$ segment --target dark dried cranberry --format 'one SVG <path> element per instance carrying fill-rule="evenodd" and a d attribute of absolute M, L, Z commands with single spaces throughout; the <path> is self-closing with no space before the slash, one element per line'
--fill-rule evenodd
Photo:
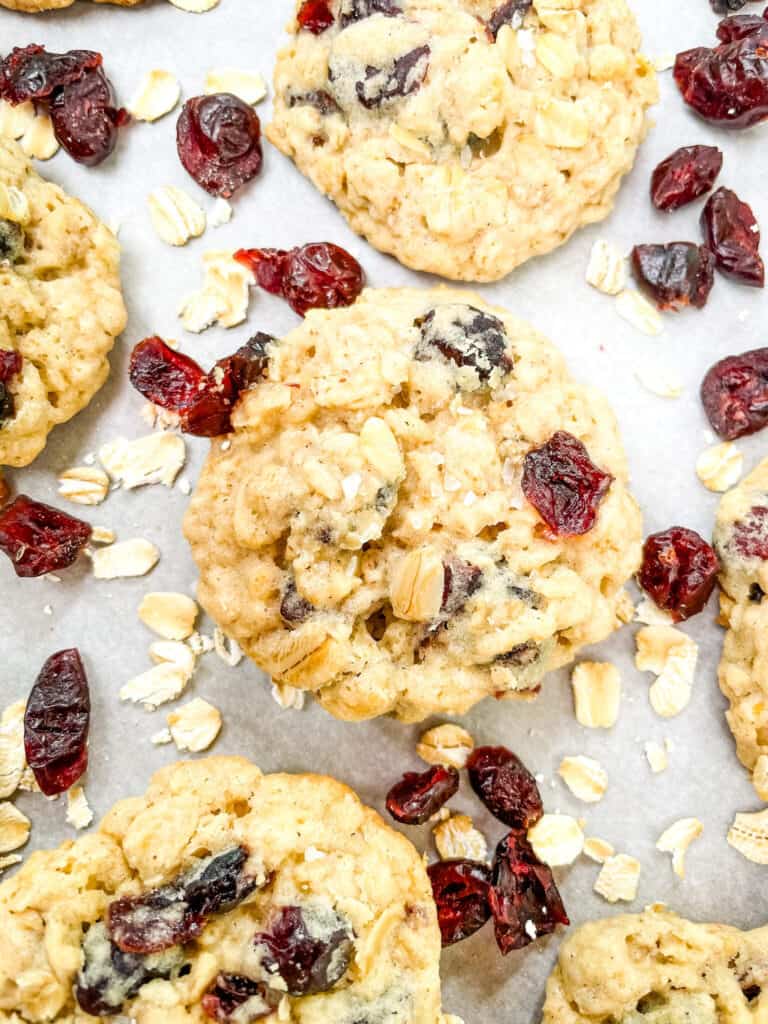
<path fill-rule="evenodd" d="M 17 576 L 24 578 L 34 577 L 64 569 L 72 565 L 88 542 L 92 531 L 90 525 L 51 506 L 35 501 L 24 495 L 20 495 L 0 513 L 0 548 L 11 560 Z"/>
<path fill-rule="evenodd" d="M 287 103 L 290 108 L 303 105 L 311 106 L 317 110 L 324 116 L 340 112 L 340 108 L 336 101 L 329 93 L 324 90 L 315 90 L 304 93 L 290 93 L 287 97 Z"/>
<path fill-rule="evenodd" d="M 202 998 L 201 1005 L 207 1015 L 221 1024 L 226 1024 L 237 1010 L 237 1024 L 247 1024 L 270 1015 L 276 1009 L 282 998 L 280 994 L 271 990 L 262 982 L 257 982 L 247 977 L 239 975 L 219 973 L 213 986 Z"/>
<path fill-rule="evenodd" d="M 532 6 L 533 0 L 507 0 L 493 11 L 487 23 L 487 28 L 494 41 L 503 25 L 510 25 L 514 30 L 521 27 L 525 16 Z"/>
<path fill-rule="evenodd" d="M 717 268 L 724 274 L 744 284 L 762 288 L 764 284 L 764 263 L 759 254 L 760 234 L 757 222 L 749 205 L 741 201 L 735 193 L 725 188 L 720 188 L 709 199 L 702 213 L 701 224 L 707 246 L 713 251 Z M 765 43 L 768 49 L 768 36 Z"/>
<path fill-rule="evenodd" d="M 395 59 L 389 67 L 384 69 L 368 65 L 365 71 L 365 80 L 355 82 L 355 89 L 358 100 L 366 109 L 371 110 L 393 100 L 407 96 L 420 89 L 429 69 L 431 51 L 429 46 L 425 44 Z"/>
<path fill-rule="evenodd" d="M 459 787 L 459 775 L 457 770 L 451 766 L 436 765 L 422 773 L 408 772 L 404 774 L 403 778 L 390 789 L 386 799 L 386 807 L 391 816 L 399 822 L 410 825 L 418 825 L 424 823 L 455 795 Z"/>
<path fill-rule="evenodd" d="M 312 604 L 299 594 L 296 588 L 295 581 L 291 578 L 284 586 L 280 608 L 281 618 L 290 625 L 296 625 L 305 622 L 313 613 L 315 609 Z"/>
<path fill-rule="evenodd" d="M 499 655 L 494 659 L 498 663 L 518 668 L 528 668 L 536 664 L 539 660 L 541 656 L 541 649 L 540 645 L 532 641 L 529 641 L 516 645 L 510 650 Z"/>
<path fill-rule="evenodd" d="M 292 996 L 304 996 L 328 991 L 336 985 L 347 972 L 354 952 L 354 932 L 348 920 L 336 911 L 317 904 L 304 907 L 292 906 L 281 907 L 274 915 L 267 931 L 257 934 L 253 940 L 266 980 L 278 979 L 278 986 Z"/>
<path fill-rule="evenodd" d="M 732 544 L 738 554 L 745 558 L 768 560 L 768 508 L 761 506 L 753 506 L 747 515 L 733 525 Z"/>
<path fill-rule="evenodd" d="M 516 755 L 503 746 L 495 747 L 484 746 L 474 749 L 467 762 L 470 782 L 475 793 L 496 818 L 511 827 L 527 830 L 537 823 L 543 815 L 543 804 L 535 779 Z"/>
<path fill-rule="evenodd" d="M 76 50 L 63 54 L 48 53 L 43 46 L 33 44 L 23 48 L 15 48 L 0 63 L 0 97 L 14 105 L 30 100 L 47 100 L 56 90 L 79 81 L 88 71 L 100 67 L 102 63 L 102 55 L 93 51 Z"/>
<path fill-rule="evenodd" d="M 340 15 L 340 23 L 342 29 L 353 23 L 364 19 L 376 14 L 382 14 L 388 16 L 396 16 L 402 14 L 402 10 L 397 0 L 342 0 Z"/>
<path fill-rule="evenodd" d="M 748 597 L 749 601 L 753 603 L 761 603 L 766 593 L 758 583 L 753 583 L 750 585 Z"/>
<path fill-rule="evenodd" d="M 675 621 L 682 621 L 701 611 L 707 602 L 713 590 L 719 568 L 718 559 L 710 545 L 695 531 L 681 527 L 674 527 L 649 536 L 644 544 L 642 564 L 638 576 L 638 581 L 643 590 L 650 596 L 658 607 L 671 613 Z"/>
<path fill-rule="evenodd" d="M 267 249 L 244 249 L 237 252 L 234 257 L 252 271 L 259 286 L 271 293 L 283 297 L 295 312 L 302 316 L 314 308 L 330 309 L 352 305 L 362 291 L 365 281 L 364 272 L 358 261 L 345 250 L 331 243 L 311 243 L 289 250 Z"/>
<path fill-rule="evenodd" d="M 467 938 L 480 929 L 491 916 L 489 897 L 491 876 L 490 869 L 484 864 L 468 860 L 455 859 L 443 861 L 430 865 L 427 870 L 432 886 L 443 948 Z"/>
<path fill-rule="evenodd" d="M 12 221 L 0 218 L 0 263 L 13 265 L 21 259 L 24 253 L 25 241 L 25 235 L 21 226 Z M 4 350 L 0 350 L 1 355 Z"/>
<path fill-rule="evenodd" d="M 112 89 L 100 67 L 85 73 L 79 80 L 56 91 L 50 103 L 50 112 L 55 136 L 63 148 L 78 162 L 88 166 L 98 165 L 112 153 L 116 145 L 119 128 L 128 122 L 128 115 L 124 110 L 115 108 Z"/>
<path fill-rule="evenodd" d="M 653 173 L 651 183 L 651 198 L 654 206 L 661 211 L 671 211 L 676 210 L 693 201 L 710 191 L 722 168 L 723 154 L 717 147 L 701 145 L 680 148 L 659 164 Z"/>
<path fill-rule="evenodd" d="M 584 445 L 576 438 L 564 431 L 557 431 L 544 445 L 529 452 L 525 457 L 522 484 L 523 493 L 555 535 L 562 536 L 574 536 L 586 534 L 595 524 L 599 507 L 613 480 L 613 475 L 604 472 L 593 464 Z"/>
<path fill-rule="evenodd" d="M 483 574 L 481 568 L 457 558 L 449 558 L 443 563 L 444 569 L 444 577 L 443 592 L 440 612 L 442 617 L 449 618 L 457 614 L 463 609 L 470 597 L 474 595 L 481 586 L 483 581 Z"/>
<path fill-rule="evenodd" d="M 489 902 L 493 916 L 497 944 L 503 955 L 528 945 L 538 937 L 552 933 L 558 924 L 566 925 L 570 923 L 550 868 L 539 861 L 524 833 L 510 832 L 499 844 L 495 854 Z"/>
<path fill-rule="evenodd" d="M 759 431 L 768 424 L 768 347 L 745 352 L 739 355 L 726 357 L 713 365 L 704 377 L 701 388 L 701 398 L 709 421 L 716 433 L 725 440 L 730 440 Z"/>
<path fill-rule="evenodd" d="M 727 15 L 741 10 L 749 0 L 710 0 L 710 5 L 715 13 L 719 15 Z"/>
<path fill-rule="evenodd" d="M 20 373 L 23 362 L 21 355 L 13 350 L 0 349 L 0 429 L 6 421 L 13 419 L 15 415 L 15 402 L 13 394 L 7 386 L 12 377 Z M 0 244 L 2 241 L 2 232 L 0 232 Z"/>
<path fill-rule="evenodd" d="M 489 382 L 495 370 L 505 375 L 513 368 L 513 361 L 507 350 L 509 341 L 504 325 L 498 318 L 468 305 L 448 304 L 432 310 L 416 322 L 421 331 L 421 337 L 415 348 L 415 358 L 421 361 L 430 360 L 438 352 L 448 361 L 458 366 L 471 368 L 483 384 Z"/>
<path fill-rule="evenodd" d="M 768 117 L 768 20 L 737 17 L 721 22 L 718 34 L 723 43 L 710 49 L 700 47 L 677 55 L 674 77 L 684 99 L 698 114 L 707 120 L 741 128 L 749 127 Z"/>
<path fill-rule="evenodd" d="M 26 759 L 42 792 L 49 796 L 65 792 L 80 778 L 87 768 L 88 758 L 87 742 L 90 718 L 90 700 L 88 684 L 83 665 L 77 649 L 67 649 L 52 655 L 43 666 L 28 699 L 24 719 L 24 740 Z"/>
<path fill-rule="evenodd" d="M 210 194 L 227 198 L 258 174 L 262 165 L 261 127 L 259 118 L 253 108 L 237 97 L 228 93 L 217 93 L 191 98 L 186 102 L 177 122 L 177 149 L 182 164 L 194 180 Z"/>
<path fill-rule="evenodd" d="M 297 20 L 300 28 L 316 35 L 320 35 L 334 24 L 335 19 L 327 0 L 304 0 L 297 14 Z"/>
<path fill-rule="evenodd" d="M 708 247 L 686 242 L 673 242 L 665 244 L 647 244 L 635 246 L 632 252 L 632 266 L 635 277 L 642 290 L 653 300 L 659 309 L 666 311 L 676 311 L 689 306 L 704 308 L 714 283 L 715 260 Z"/>

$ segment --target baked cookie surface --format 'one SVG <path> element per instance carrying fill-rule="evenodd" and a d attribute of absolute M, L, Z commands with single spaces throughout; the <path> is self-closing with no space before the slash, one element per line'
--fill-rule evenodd
<path fill-rule="evenodd" d="M 84 204 L 40 177 L 15 143 L 0 139 L 0 366 L 14 360 L 0 386 L 0 465 L 20 467 L 29 464 L 43 448 L 49 431 L 84 408 L 109 375 L 108 353 L 127 322 L 119 275 L 119 246 L 113 234 Z"/>
<path fill-rule="evenodd" d="M 586 924 L 563 943 L 554 972 L 548 982 L 542 1024 L 702 1024 L 719 1024 L 726 1021 L 736 1023 L 762 1019 L 768 1000 L 768 927 L 745 933 L 724 925 L 692 923 L 670 912 L 647 911 L 639 915 L 625 915 Z"/>
<path fill-rule="evenodd" d="M 84 1011 L 143 1024 L 200 1024 L 211 1020 L 291 1022 L 298 1024 L 441 1024 L 439 968 L 440 938 L 428 876 L 414 847 L 343 785 L 329 778 L 310 775 L 264 775 L 242 758 L 213 758 L 170 766 L 157 773 L 144 797 L 118 802 L 96 832 L 53 851 L 34 853 L 16 876 L 0 885 L 0 1021 L 92 1021 Z M 295 951 L 291 964 L 281 958 L 280 949 Z"/>
<path fill-rule="evenodd" d="M 66 8 L 72 5 L 76 0 L 0 0 L 0 6 L 11 10 L 29 13 L 35 13 Z M 99 3 L 108 3 L 128 7 L 135 6 L 143 2 L 143 0 L 93 0 Z"/>
<path fill-rule="evenodd" d="M 213 618 L 275 682 L 313 691 L 325 708 L 341 719 L 362 719 L 390 713 L 412 722 L 437 712 L 463 713 L 485 696 L 533 696 L 547 670 L 570 662 L 579 647 L 605 638 L 628 612 L 624 584 L 640 563 L 640 511 L 627 489 L 627 469 L 615 419 L 602 396 L 572 380 L 559 353 L 530 326 L 467 291 L 367 290 L 352 308 L 313 312 L 285 339 L 268 344 L 265 377 L 241 397 L 233 415 L 234 433 L 214 441 L 184 522 L 200 573 L 198 597 Z M 524 459 L 562 430 L 582 441 L 593 463 L 613 478 L 600 503 L 595 525 L 581 536 L 554 536 L 521 488 Z"/>
<path fill-rule="evenodd" d="M 355 231 L 405 265 L 456 280 L 490 281 L 499 279 L 526 260 L 561 245 L 578 227 L 604 218 L 646 132 L 646 109 L 658 98 L 654 71 L 639 53 L 640 37 L 634 17 L 624 0 L 533 0 L 499 4 L 492 0 L 328 0 L 334 22 L 318 35 L 291 22 L 291 43 L 277 56 L 274 119 L 266 134 L 338 206 Z"/>

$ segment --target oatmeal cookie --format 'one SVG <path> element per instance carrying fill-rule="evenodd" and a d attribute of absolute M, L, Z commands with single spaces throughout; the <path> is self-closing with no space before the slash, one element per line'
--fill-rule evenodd
<path fill-rule="evenodd" d="M 66 8 L 73 4 L 76 0 L 0 0 L 0 6 L 11 10 L 29 13 L 35 13 Z M 139 5 L 144 0 L 94 0 L 99 3 L 108 3 L 127 7 Z"/>
<path fill-rule="evenodd" d="M 214 758 L 170 766 L 156 774 L 145 797 L 118 802 L 95 833 L 51 851 L 34 853 L 16 876 L 0 885 L 0 1022 L 66 1022 L 91 1020 L 85 1014 L 132 1020 L 139 1024 L 202 1024 L 205 1020 L 287 1022 L 298 1024 L 445 1024 L 440 1008 L 440 938 L 430 884 L 418 853 L 405 837 L 391 829 L 347 787 L 325 776 L 276 774 L 266 776 L 242 758 Z"/>
<path fill-rule="evenodd" d="M 528 259 L 561 245 L 577 228 L 604 218 L 647 130 L 646 110 L 658 97 L 653 67 L 639 54 L 640 38 L 634 17 L 624 0 L 381 0 L 327 0 L 328 18 L 301 28 L 298 19 L 290 23 L 291 43 L 279 53 L 275 74 L 274 119 L 266 135 L 338 206 L 355 231 L 411 268 L 467 281 L 495 281 Z"/>
<path fill-rule="evenodd" d="M 215 439 L 186 517 L 185 530 L 200 570 L 199 599 L 214 619 L 275 682 L 314 691 L 319 701 L 339 719 L 360 719 L 391 713 L 411 722 L 438 712 L 463 713 L 485 696 L 533 696 L 547 670 L 570 662 L 578 648 L 605 638 L 627 613 L 624 584 L 640 563 L 640 511 L 627 489 L 627 469 L 615 419 L 603 397 L 573 381 L 557 351 L 528 325 L 464 290 L 367 290 L 352 308 L 313 312 L 282 341 L 266 339 L 263 379 L 239 397 L 226 443 Z M 577 516 L 558 533 L 559 516 Z"/>
<path fill-rule="evenodd" d="M 0 465 L 19 467 L 29 464 L 43 448 L 49 431 L 84 408 L 109 375 L 108 355 L 127 320 L 120 288 L 118 244 L 114 236 L 87 207 L 38 175 L 15 142 L 0 139 Z"/>
<path fill-rule="evenodd" d="M 639 915 L 625 915 L 586 924 L 562 944 L 556 968 L 548 981 L 542 1024 L 602 1024 L 609 1021 L 619 1024 L 714 1024 L 761 1019 L 768 1004 L 768 927 L 746 933 L 725 925 L 692 923 L 667 911 L 648 911 Z"/>

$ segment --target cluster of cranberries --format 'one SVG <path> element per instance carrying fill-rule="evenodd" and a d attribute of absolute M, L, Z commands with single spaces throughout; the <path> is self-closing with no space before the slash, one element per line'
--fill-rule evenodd
<path fill-rule="evenodd" d="M 480 747 L 473 751 L 467 763 L 470 782 L 474 791 L 491 813 L 511 830 L 497 846 L 492 866 L 465 859 L 445 860 L 428 867 L 443 944 L 447 946 L 467 938 L 493 918 L 497 944 L 503 955 L 530 944 L 536 937 L 552 933 L 558 924 L 568 925 L 569 921 L 550 868 L 538 860 L 527 838 L 527 831 L 541 819 L 543 812 L 542 800 L 535 780 L 515 754 L 503 747 Z M 408 825 L 422 824 L 442 807 L 459 789 L 459 773 L 454 767 L 437 765 L 422 773 L 407 773 L 390 791 L 386 800 L 387 809 L 394 819 Z"/>

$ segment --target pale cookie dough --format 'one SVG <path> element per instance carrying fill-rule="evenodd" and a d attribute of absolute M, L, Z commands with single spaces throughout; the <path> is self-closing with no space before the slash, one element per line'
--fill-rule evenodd
<path fill-rule="evenodd" d="M 101 1016 L 143 1024 L 203 1024 L 212 1020 L 296 1024 L 442 1024 L 439 970 L 440 938 L 429 880 L 418 853 L 405 837 L 391 829 L 347 787 L 325 776 L 277 774 L 266 776 L 242 758 L 214 758 L 169 766 L 156 774 L 145 797 L 118 802 L 95 833 L 51 851 L 34 853 L 16 876 L 0 885 L 0 1020 L 8 1024 L 94 1021 L 77 1004 L 83 1003 Z M 294 957 L 307 967 L 303 980 L 280 970 L 263 936 L 274 935 L 282 921 L 287 948 L 296 948 L 297 920 L 304 923 L 304 955 L 313 939 L 320 945 L 312 956 Z M 230 1015 L 216 1016 L 216 990 L 224 981 L 230 991 L 250 985 L 250 999 Z M 188 914 L 202 909 L 195 937 L 169 947 Z M 123 951 L 137 940 L 155 942 L 152 954 Z M 148 906 L 115 901 L 141 897 L 163 886 Z M 205 898 L 218 895 L 216 907 Z"/>
<path fill-rule="evenodd" d="M 337 205 L 356 232 L 409 267 L 460 280 L 493 282 L 523 262 L 563 243 L 579 227 L 604 218 L 646 132 L 646 109 L 658 98 L 654 70 L 639 52 L 640 38 L 634 15 L 622 0 L 519 0 L 517 15 L 499 29 L 495 42 L 485 23 L 503 3 L 497 0 L 329 0 L 335 23 L 317 36 L 290 23 L 291 43 L 277 56 L 274 119 L 266 134 Z"/>
<path fill-rule="evenodd" d="M 713 541 L 721 563 L 721 620 L 728 627 L 719 672 L 719 684 L 731 705 L 726 717 L 736 740 L 738 757 L 748 770 L 753 771 L 760 757 L 768 754 L 768 596 L 768 459 L 764 459 L 756 469 L 720 500 Z"/>
<path fill-rule="evenodd" d="M 40 178 L 15 142 L 0 140 L 0 350 L 16 351 L 22 358 L 21 371 L 7 382 L 0 420 L 0 465 L 19 467 L 29 464 L 43 448 L 49 431 L 84 408 L 109 375 L 108 355 L 127 320 L 119 280 L 119 246 L 114 236 L 81 201 L 66 195 L 60 188 Z M 16 204 L 11 211 L 9 194 Z"/>
<path fill-rule="evenodd" d="M 640 564 L 640 511 L 627 489 L 627 469 L 615 418 L 602 396 L 572 380 L 558 351 L 528 325 L 470 292 L 443 290 L 368 290 L 352 308 L 312 312 L 287 338 L 269 345 L 265 378 L 240 397 L 227 443 L 215 440 L 186 517 L 185 530 L 200 570 L 199 599 L 214 619 L 274 681 L 311 691 L 339 719 L 360 719 L 391 713 L 412 722 L 434 713 L 463 713 L 485 696 L 533 696 L 547 670 L 568 663 L 581 646 L 602 640 L 631 615 L 623 585 Z M 581 537 L 554 537 L 523 495 L 520 482 L 524 457 L 562 429 L 582 440 L 594 464 L 614 476 L 592 529 Z"/>
<path fill-rule="evenodd" d="M 692 923 L 670 912 L 649 910 L 639 915 L 628 915 L 587 923 L 562 944 L 556 968 L 548 981 L 542 1024 L 733 1024 L 743 1024 L 764 1019 L 768 1005 L 768 927 L 746 933 L 724 925 Z"/>

